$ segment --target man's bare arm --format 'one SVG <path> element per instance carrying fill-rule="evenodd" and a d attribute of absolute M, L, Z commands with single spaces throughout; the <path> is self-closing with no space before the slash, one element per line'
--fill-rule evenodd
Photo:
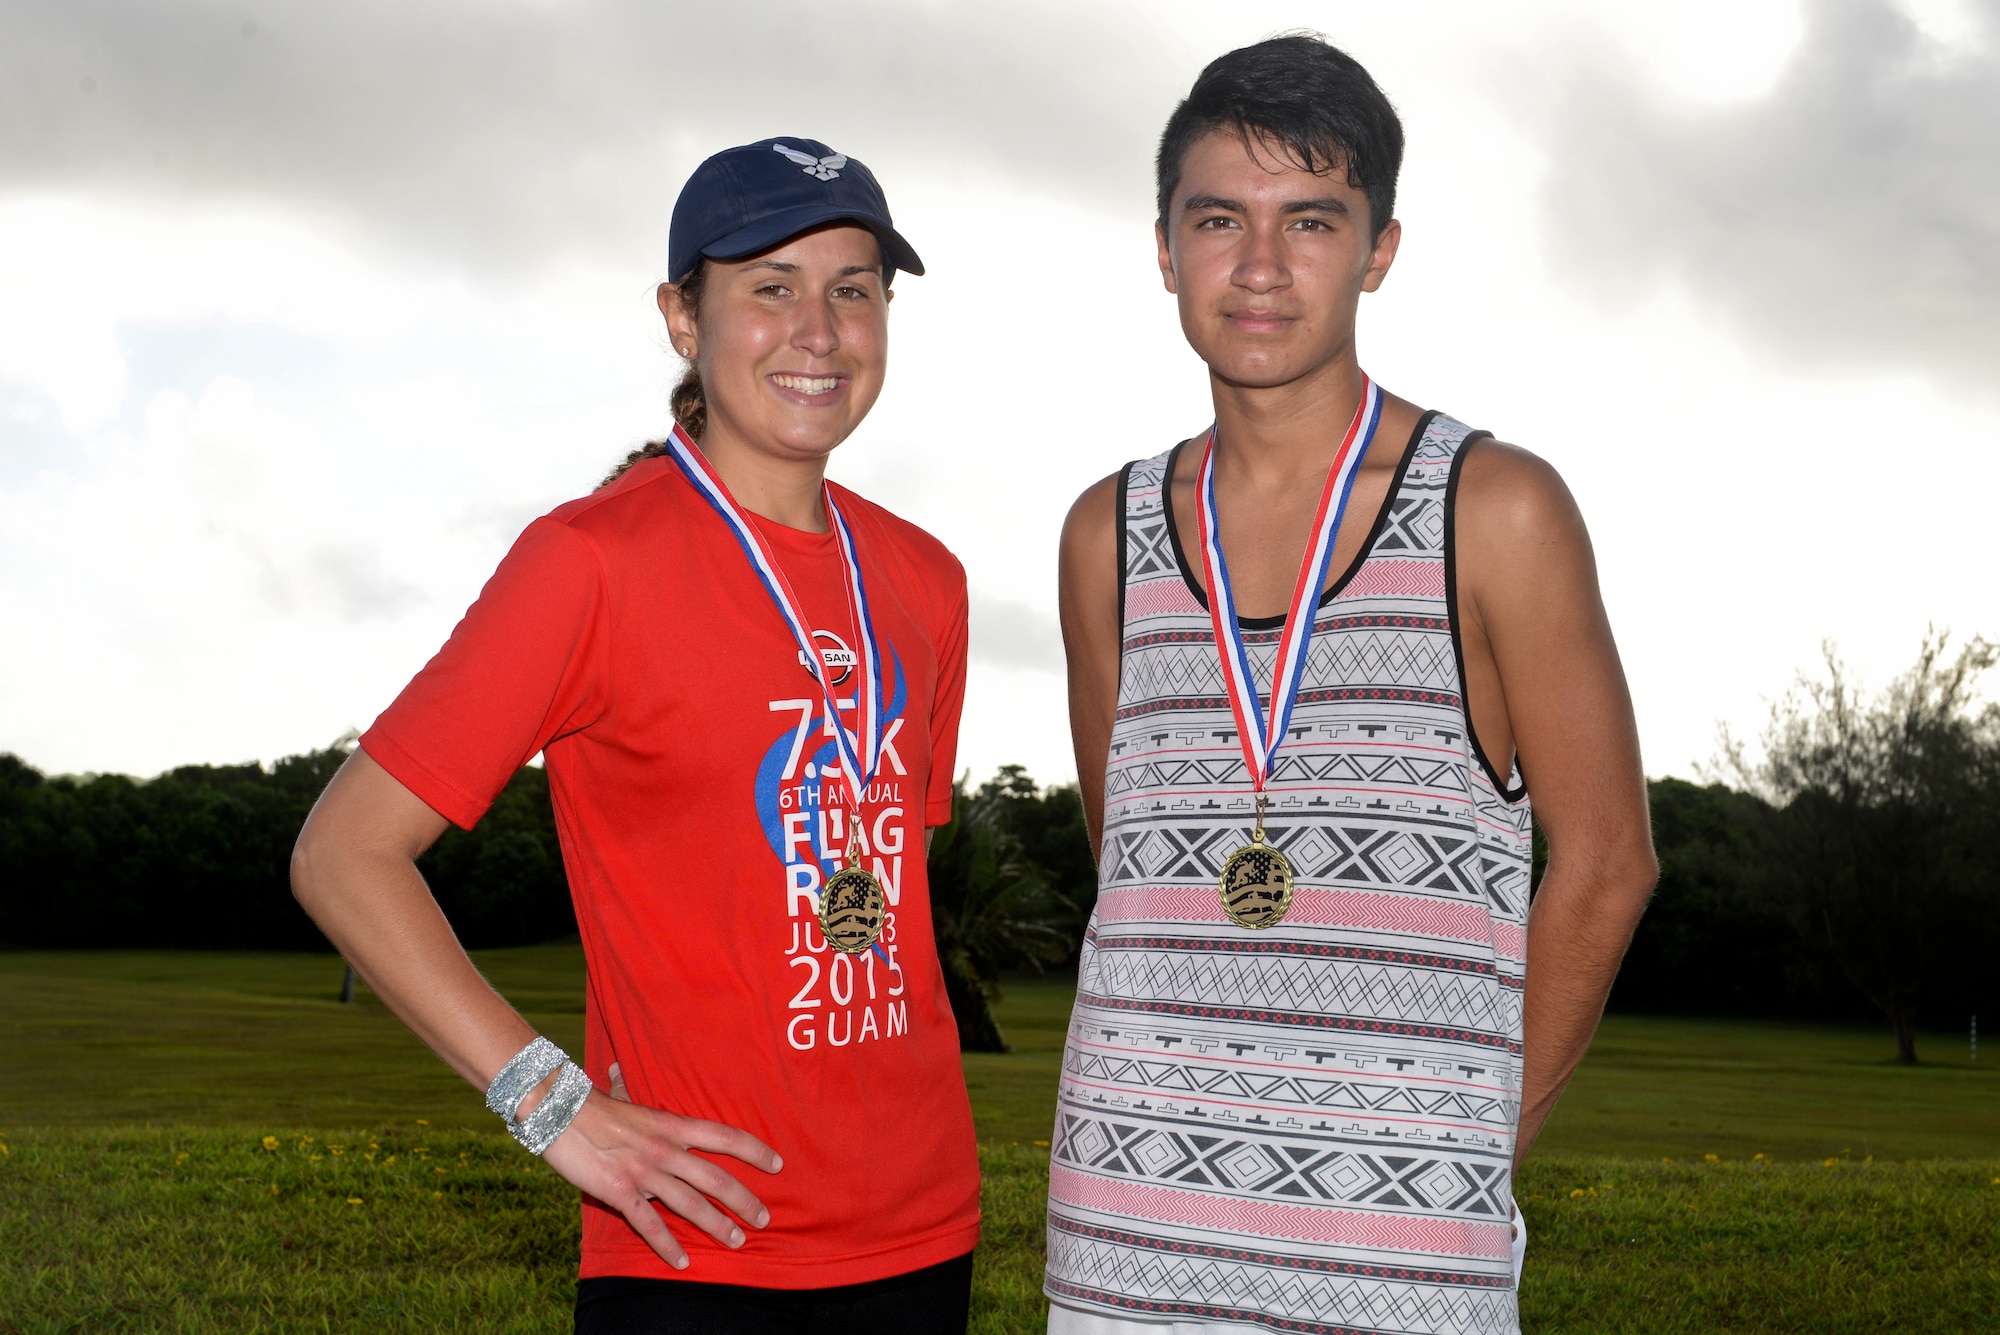
<path fill-rule="evenodd" d="M 1066 655 L 1070 721 L 1080 789 L 1094 859 L 1100 849 L 1104 812 L 1104 779 L 1117 703 L 1122 629 L 1119 620 L 1117 517 L 1118 478 L 1115 474 L 1094 484 L 1079 497 L 1066 518 L 1059 553 L 1059 608 Z"/>
<path fill-rule="evenodd" d="M 1649 833 L 1647 797 L 1630 697 L 1602 602 L 1588 532 L 1567 487 L 1545 462 L 1513 447 L 1482 441 L 1466 459 L 1459 489 L 1456 542 L 1469 701 L 1481 744 L 1502 776 L 1515 752 L 1548 843 L 1549 861 L 1529 918 L 1522 1100 L 1515 1162 L 1524 1157 L 1589 1046 L 1618 967 L 1658 876 Z"/>

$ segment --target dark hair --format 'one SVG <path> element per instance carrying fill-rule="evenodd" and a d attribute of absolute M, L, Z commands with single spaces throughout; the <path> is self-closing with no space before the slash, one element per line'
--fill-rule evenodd
<path fill-rule="evenodd" d="M 698 369 L 690 363 L 670 395 L 670 406 L 673 417 L 692 439 L 699 443 L 705 431 L 707 411 L 705 394 Z M 710 263 L 704 258 L 677 286 L 680 299 L 698 321 Z M 650 441 L 629 453 L 623 461 L 613 468 L 599 484 L 600 488 L 610 484 L 643 459 L 665 455 L 669 451 L 665 441 Z"/>
<path fill-rule="evenodd" d="M 1296 167 L 1318 174 L 1344 167 L 1349 184 L 1365 192 L 1369 203 L 1371 236 L 1378 236 L 1394 215 L 1395 191 L 1404 145 L 1402 125 L 1392 105 L 1362 65 L 1316 34 L 1297 31 L 1231 51 L 1208 64 L 1170 118 L 1161 139 L 1156 166 L 1159 219 L 1165 223 L 1189 147 L 1209 133 L 1224 129 L 1248 141 L 1253 135 L 1273 141 Z"/>

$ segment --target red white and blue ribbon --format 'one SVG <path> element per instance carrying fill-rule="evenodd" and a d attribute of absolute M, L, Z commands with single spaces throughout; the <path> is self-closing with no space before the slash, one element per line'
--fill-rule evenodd
<path fill-rule="evenodd" d="M 841 771 L 854 806 L 854 821 L 860 822 L 864 795 L 875 776 L 882 755 L 882 686 L 881 661 L 852 532 L 827 485 L 823 483 L 823 503 L 842 559 L 849 609 L 859 642 L 860 683 L 857 728 L 852 734 L 838 722 L 840 714 L 831 679 L 798 599 L 764 537 L 738 503 L 695 442 L 676 423 L 668 441 L 672 457 L 691 482 L 728 524 L 797 642 L 803 659 L 818 682 L 841 760 Z"/>
<path fill-rule="evenodd" d="M 1303 557 L 1282 632 L 1272 678 L 1271 707 L 1268 718 L 1257 691 L 1250 658 L 1239 625 L 1216 516 L 1214 488 L 1215 428 L 1209 434 L 1197 481 L 1199 534 L 1212 625 L 1240 741 L 1255 791 L 1262 793 L 1274 768 L 1302 682 L 1318 601 L 1327 577 L 1338 531 L 1358 469 L 1379 424 L 1382 397 L 1378 386 L 1364 374 L 1360 404 L 1327 474 L 1308 547 Z"/>

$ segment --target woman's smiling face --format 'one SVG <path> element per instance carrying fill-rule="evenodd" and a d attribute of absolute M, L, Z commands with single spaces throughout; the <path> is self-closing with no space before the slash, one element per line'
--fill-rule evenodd
<path fill-rule="evenodd" d="M 662 286 L 659 300 L 677 350 L 693 352 L 707 398 L 707 438 L 718 434 L 755 451 L 789 459 L 821 458 L 840 444 L 866 416 L 881 391 L 886 371 L 888 290 L 885 284 L 881 248 L 874 235 L 862 226 L 839 224 L 802 234 L 769 251 L 741 261 L 709 261 L 698 314 L 687 310 L 673 287 Z"/>

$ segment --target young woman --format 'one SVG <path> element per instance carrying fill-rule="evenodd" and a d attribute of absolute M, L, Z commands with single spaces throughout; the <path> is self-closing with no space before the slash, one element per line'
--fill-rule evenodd
<path fill-rule="evenodd" d="M 584 1193 L 579 1331 L 962 1331 L 978 1224 L 977 1158 L 952 1018 L 933 944 L 925 868 L 926 827 L 946 822 L 965 667 L 966 597 L 962 567 L 935 538 L 823 478 L 826 459 L 867 414 L 883 384 L 892 275 L 922 270 L 867 168 L 815 141 L 781 138 L 724 151 L 699 167 L 675 206 L 661 307 L 674 347 L 692 366 L 674 395 L 675 435 L 636 453 L 601 489 L 530 524 L 442 650 L 373 725 L 313 811 L 293 859 L 296 896 L 387 1005 L 477 1088 L 520 1140 Z M 460 947 L 413 863 L 450 822 L 469 828 L 520 765 L 544 754 L 587 963 L 586 1044 L 580 1070 L 488 987 Z"/>

